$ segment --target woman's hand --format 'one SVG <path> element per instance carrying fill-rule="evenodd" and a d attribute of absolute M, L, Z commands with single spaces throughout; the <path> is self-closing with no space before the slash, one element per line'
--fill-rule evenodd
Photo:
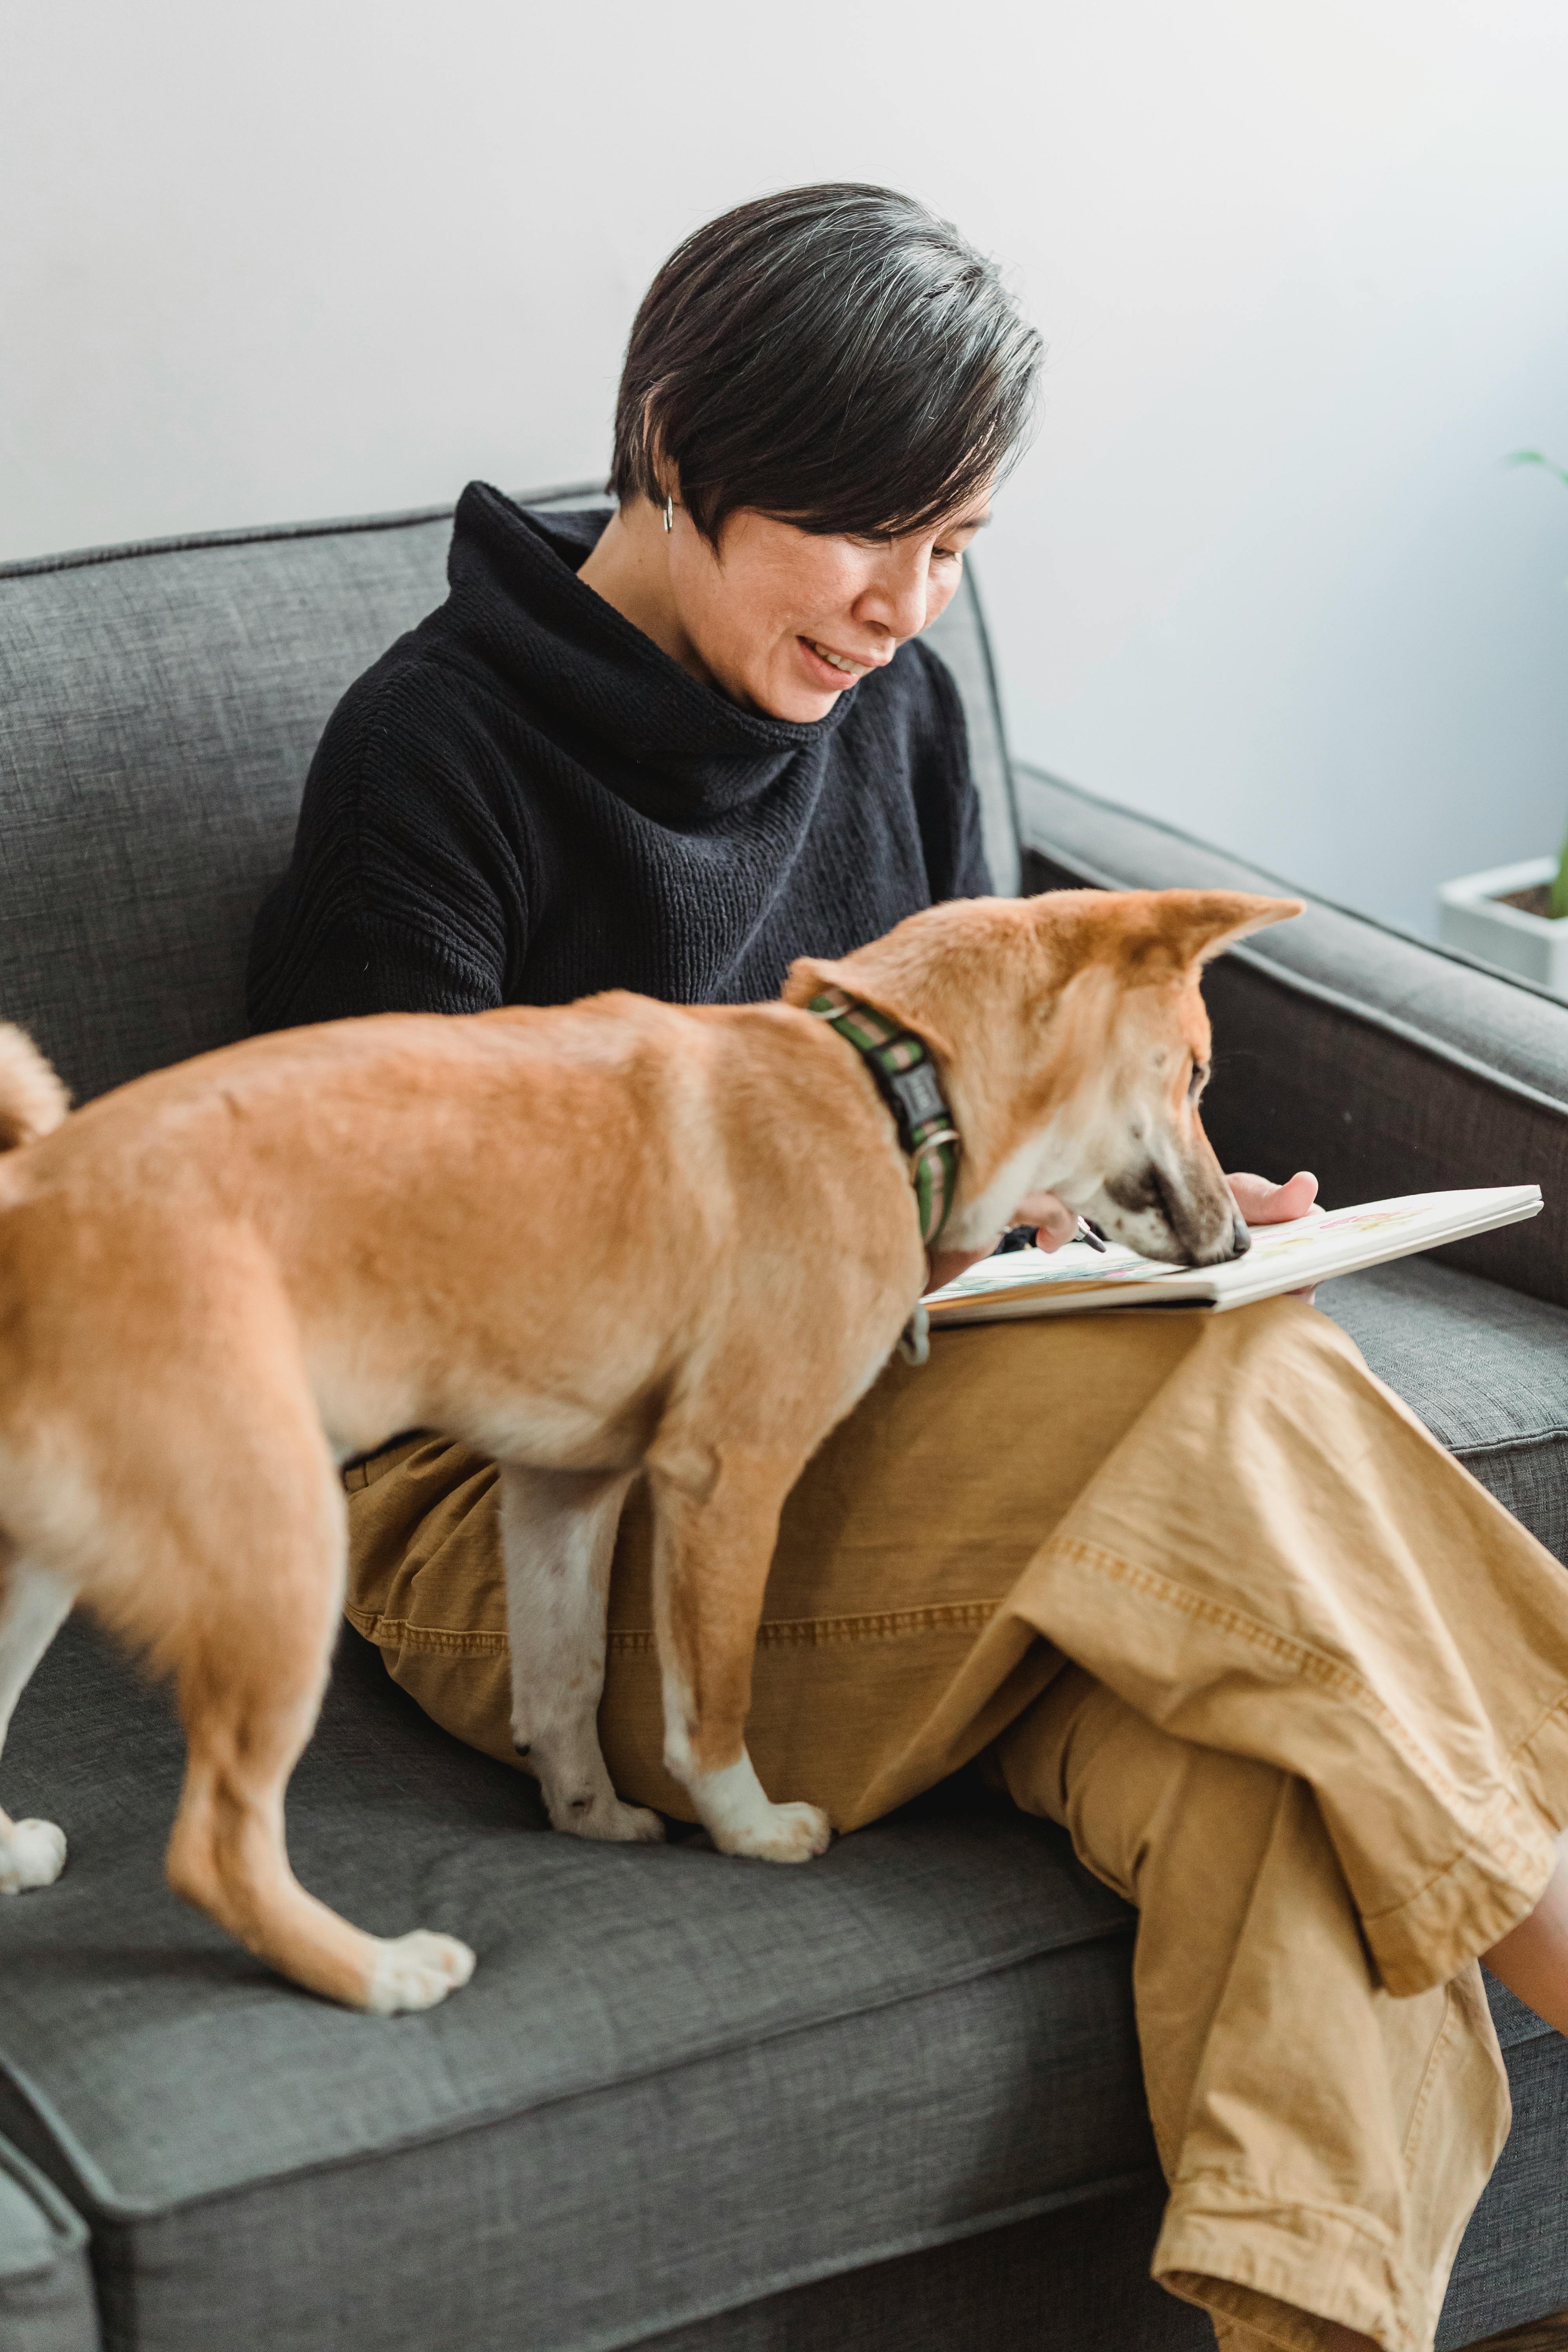
<path fill-rule="evenodd" d="M 1243 1221 L 1253 1226 L 1291 1220 L 1305 1215 L 1315 1203 L 1319 1181 L 1311 1172 L 1302 1171 L 1279 1185 L 1252 1172 L 1240 1171 L 1226 1178 Z M 1043 1252 L 1051 1253 L 1073 1238 L 1078 1227 L 1077 1214 L 1051 1192 L 1027 1194 L 1017 1205 L 1011 1223 L 1036 1226 L 1036 1244 Z M 938 1250 L 931 1252 L 929 1288 L 942 1287 L 986 1254 L 980 1251 Z M 1310 1302 L 1311 1291 L 1298 1293 Z"/>
<path fill-rule="evenodd" d="M 1237 1172 L 1226 1178 L 1245 1223 L 1251 1226 L 1294 1220 L 1308 1213 L 1316 1202 L 1319 1182 L 1315 1175 L 1303 1170 L 1280 1185 L 1250 1172 Z"/>
<path fill-rule="evenodd" d="M 1279 1185 L 1249 1172 L 1235 1172 L 1226 1179 L 1245 1223 L 1250 1225 L 1264 1225 L 1306 1215 L 1315 1203 L 1319 1181 L 1313 1173 L 1302 1171 Z M 1304 1300 L 1310 1306 L 1315 1302 L 1315 1286 L 1289 1294 Z"/>

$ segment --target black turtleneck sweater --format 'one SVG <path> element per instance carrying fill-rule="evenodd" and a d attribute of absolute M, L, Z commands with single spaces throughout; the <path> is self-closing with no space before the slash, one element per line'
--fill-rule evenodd
<path fill-rule="evenodd" d="M 824 720 L 796 725 L 746 711 L 696 680 L 575 576 L 609 514 L 525 512 L 486 484 L 469 485 L 456 511 L 447 600 L 350 688 L 330 720 L 307 782 L 291 866 L 258 917 L 247 979 L 250 1018 L 260 1030 L 386 1010 L 476 1011 L 505 1003 L 552 1003 L 617 985 L 676 1002 L 741 1002 L 774 996 L 794 956 L 845 954 L 932 901 L 989 891 L 958 691 L 940 660 L 916 640 L 843 694 Z"/>

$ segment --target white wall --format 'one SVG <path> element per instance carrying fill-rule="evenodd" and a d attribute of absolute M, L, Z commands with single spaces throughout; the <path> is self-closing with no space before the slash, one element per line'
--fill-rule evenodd
<path fill-rule="evenodd" d="M 584 0 L 551 10 L 500 0 L 272 0 L 265 11 L 165 0 L 0 0 L 0 557 L 163 532 L 445 500 L 473 473 L 512 486 L 599 471 L 622 340 L 642 285 L 684 229 L 752 192 L 818 176 L 883 178 L 922 194 L 1007 261 L 1052 346 L 1044 433 L 1006 493 L 982 561 L 1017 748 L 1095 790 L 1152 810 L 1373 911 L 1424 926 L 1439 876 L 1554 845 L 1568 816 L 1568 489 L 1500 461 L 1521 445 L 1568 449 L 1568 9 L 1539 0 L 1010 0 L 795 13 L 721 0 Z"/>

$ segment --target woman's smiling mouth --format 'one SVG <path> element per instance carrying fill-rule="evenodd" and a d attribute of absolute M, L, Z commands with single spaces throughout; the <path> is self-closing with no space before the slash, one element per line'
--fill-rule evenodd
<path fill-rule="evenodd" d="M 803 636 L 798 639 L 815 663 L 836 674 L 837 679 L 846 683 L 853 683 L 872 669 L 885 666 L 882 661 L 857 661 L 853 657 L 837 653 L 818 642 Z"/>

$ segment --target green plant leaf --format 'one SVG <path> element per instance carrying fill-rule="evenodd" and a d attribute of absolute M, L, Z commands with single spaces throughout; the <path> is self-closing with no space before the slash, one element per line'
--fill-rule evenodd
<path fill-rule="evenodd" d="M 1559 466 L 1542 452 L 1531 450 L 1521 450 L 1510 454 L 1503 461 L 1510 466 L 1535 466 L 1541 467 L 1568 486 L 1568 469 Z"/>

